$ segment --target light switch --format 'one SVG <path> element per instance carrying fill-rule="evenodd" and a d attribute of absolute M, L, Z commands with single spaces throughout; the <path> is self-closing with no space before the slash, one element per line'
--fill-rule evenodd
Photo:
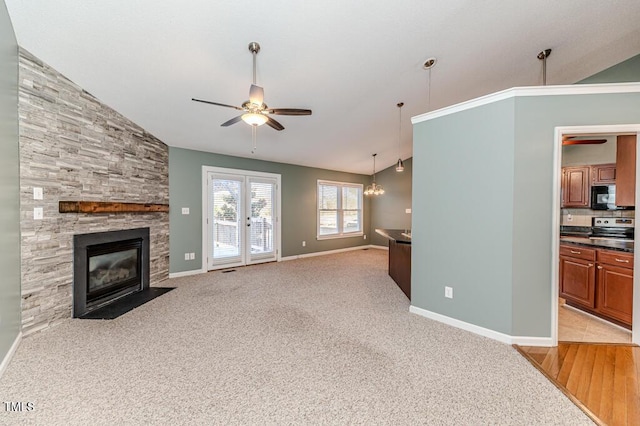
<path fill-rule="evenodd" d="M 182 210 L 182 214 L 185 215 L 189 215 L 190 213 L 190 211 L 188 207 L 183 207 Z"/>
<path fill-rule="evenodd" d="M 410 214 L 412 213 L 412 209 L 411 208 L 407 208 L 406 210 L 405 208 L 405 212 L 406 214 Z"/>
<path fill-rule="evenodd" d="M 34 187 L 33 190 L 33 196 L 34 200 L 43 200 L 43 188 L 39 187 Z"/>
<path fill-rule="evenodd" d="M 41 207 L 35 207 L 34 210 L 34 220 L 42 220 L 43 218 L 43 208 Z"/>

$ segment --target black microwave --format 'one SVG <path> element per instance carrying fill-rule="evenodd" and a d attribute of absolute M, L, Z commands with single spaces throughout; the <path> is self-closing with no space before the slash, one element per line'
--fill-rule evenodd
<path fill-rule="evenodd" d="M 614 210 L 618 209 L 615 203 L 615 185 L 603 185 L 599 186 L 591 186 L 591 209 L 596 210 Z"/>

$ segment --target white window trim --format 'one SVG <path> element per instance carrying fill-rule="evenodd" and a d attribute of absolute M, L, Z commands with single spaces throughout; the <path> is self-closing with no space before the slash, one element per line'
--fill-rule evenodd
<path fill-rule="evenodd" d="M 360 237 L 364 235 L 364 197 L 364 186 L 361 184 L 346 182 L 324 180 L 318 179 L 316 187 L 316 240 L 326 240 L 343 238 Z M 360 230 L 354 232 L 340 232 L 336 234 L 320 235 L 320 208 L 319 191 L 320 185 L 331 185 L 339 187 L 338 202 L 338 208 L 336 209 L 338 213 L 338 222 L 337 220 L 338 229 L 341 231 L 343 226 L 342 213 L 344 211 L 341 207 L 342 201 L 342 188 L 356 188 L 360 190 L 359 209 L 356 210 L 359 212 L 359 220 Z M 346 210 L 353 211 L 353 209 L 348 209 Z"/>

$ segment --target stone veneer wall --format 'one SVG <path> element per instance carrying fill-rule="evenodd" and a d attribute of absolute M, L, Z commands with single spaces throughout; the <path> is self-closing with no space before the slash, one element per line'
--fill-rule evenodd
<path fill-rule="evenodd" d="M 73 235 L 86 233 L 150 227 L 150 285 L 169 278 L 169 215 L 165 213 L 121 214 L 58 214 L 58 201 L 70 200 L 169 203 L 168 146 L 100 101 L 25 50 L 20 49 L 19 66 L 20 180 L 21 221 L 22 329 L 25 336 L 71 317 L 73 274 Z M 44 207 L 44 220 L 33 220 L 33 207 Z M 34 201 L 33 187 L 44 188 L 44 200 Z"/>

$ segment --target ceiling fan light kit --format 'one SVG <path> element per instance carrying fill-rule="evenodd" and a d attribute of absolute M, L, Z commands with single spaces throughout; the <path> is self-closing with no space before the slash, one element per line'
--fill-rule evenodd
<path fill-rule="evenodd" d="M 221 126 L 226 127 L 242 121 L 254 127 L 266 124 L 270 127 L 278 131 L 284 130 L 284 126 L 273 118 L 269 117 L 270 114 L 277 115 L 302 116 L 307 115 L 311 115 L 312 111 L 308 109 L 288 108 L 269 108 L 264 102 L 264 89 L 256 84 L 256 57 L 261 48 L 258 42 L 252 42 L 247 46 L 253 57 L 253 83 L 250 87 L 249 96 L 249 100 L 244 102 L 241 107 L 232 105 L 192 98 L 193 101 L 235 109 L 244 113 L 225 122 Z"/>
<path fill-rule="evenodd" d="M 262 125 L 266 123 L 268 119 L 268 117 L 260 113 L 246 113 L 241 116 L 242 120 L 246 123 L 253 126 L 258 126 Z"/>

